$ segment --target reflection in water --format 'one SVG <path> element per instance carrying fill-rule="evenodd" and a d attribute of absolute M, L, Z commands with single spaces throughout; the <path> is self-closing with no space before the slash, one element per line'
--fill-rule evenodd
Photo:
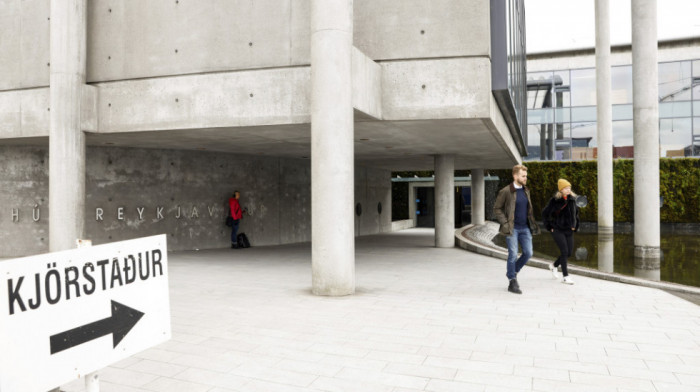
<path fill-rule="evenodd" d="M 574 237 L 574 243 L 575 255 L 568 260 L 571 264 L 599 270 L 610 273 L 614 272 L 630 276 L 636 276 L 654 280 L 659 280 L 700 287 L 700 236 L 694 235 L 670 234 L 661 233 L 661 258 L 655 262 L 641 261 L 635 260 L 634 253 L 635 248 L 633 234 L 619 234 L 604 236 L 593 233 L 577 233 Z M 551 235 L 545 234 L 533 236 L 534 256 L 554 261 L 559 256 L 559 251 Z M 494 238 L 494 243 L 505 248 L 505 237 L 499 235 Z"/>
<path fill-rule="evenodd" d="M 612 273 L 614 272 L 614 247 L 613 234 L 598 234 L 598 269 L 603 272 Z"/>
<path fill-rule="evenodd" d="M 576 250 L 574 255 L 576 260 L 582 261 L 583 260 L 587 260 L 588 256 L 588 252 L 587 248 L 583 247 L 578 247 Z"/>
<path fill-rule="evenodd" d="M 661 258 L 646 258 L 634 257 L 634 276 L 645 279 L 655 281 L 661 281 Z"/>

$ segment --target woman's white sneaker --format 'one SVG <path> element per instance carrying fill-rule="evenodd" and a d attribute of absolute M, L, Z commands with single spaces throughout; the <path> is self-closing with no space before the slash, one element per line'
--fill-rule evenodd
<path fill-rule="evenodd" d="M 549 269 L 554 279 L 559 279 L 559 274 L 556 267 L 554 267 L 553 263 L 550 263 L 549 265 Z"/>
<path fill-rule="evenodd" d="M 563 279 L 562 283 L 573 285 L 574 283 L 574 282 L 571 277 L 567 276 L 566 275 Z"/>

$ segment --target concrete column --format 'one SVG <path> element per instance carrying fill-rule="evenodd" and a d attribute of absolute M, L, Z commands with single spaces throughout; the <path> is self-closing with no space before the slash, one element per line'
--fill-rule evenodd
<path fill-rule="evenodd" d="M 597 164 L 598 178 L 598 232 L 602 234 L 612 234 L 614 225 L 613 206 L 613 163 L 612 156 L 613 152 L 612 131 L 611 77 L 610 46 L 610 11 L 609 0 L 595 0 L 596 30 L 596 81 L 597 103 L 597 128 L 598 150 Z"/>
<path fill-rule="evenodd" d="M 454 155 L 437 155 L 435 159 L 435 241 L 436 247 L 443 248 L 450 248 L 455 246 L 455 239 L 454 235 L 455 227 L 454 194 L 455 196 L 454 183 Z"/>
<path fill-rule="evenodd" d="M 50 119 L 49 142 L 49 247 L 51 252 L 76 248 L 76 239 L 84 238 L 85 198 L 85 137 L 81 127 L 81 93 L 86 80 L 86 48 L 87 0 L 51 0 L 50 41 Z"/>
<path fill-rule="evenodd" d="M 606 234 L 598 232 L 598 269 L 603 272 L 614 273 L 614 246 L 613 235 L 609 233 Z"/>
<path fill-rule="evenodd" d="M 481 225 L 485 223 L 485 192 L 484 169 L 471 169 L 471 223 L 477 225 Z"/>
<path fill-rule="evenodd" d="M 409 219 L 413 219 L 413 227 L 417 227 L 417 214 L 416 216 L 417 207 L 416 203 L 417 193 L 416 188 L 413 183 L 408 183 L 409 189 Z"/>
<path fill-rule="evenodd" d="M 659 134 L 657 40 L 657 0 L 634 0 L 632 4 L 632 47 L 633 83 L 634 163 L 634 230 L 635 256 L 643 258 L 660 258 L 660 216 L 659 185 Z"/>
<path fill-rule="evenodd" d="M 312 186 L 312 292 L 317 295 L 339 296 L 353 294 L 355 290 L 354 205 L 354 149 L 353 145 L 354 125 L 352 98 L 351 59 L 353 32 L 353 0 L 311 0 L 311 164 Z"/>

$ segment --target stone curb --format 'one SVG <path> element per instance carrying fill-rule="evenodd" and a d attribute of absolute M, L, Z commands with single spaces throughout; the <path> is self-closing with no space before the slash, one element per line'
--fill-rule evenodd
<path fill-rule="evenodd" d="M 700 295 L 700 288 L 672 283 L 652 281 L 619 274 L 613 273 L 608 273 L 588 268 L 573 265 L 569 265 L 568 269 L 570 273 L 583 276 L 615 282 L 635 285 L 687 294 Z M 455 242 L 456 246 L 472 252 L 504 260 L 507 260 L 507 249 L 491 244 L 487 244 L 482 235 L 470 235 L 472 231 L 479 228 L 483 228 L 484 225 L 474 225 L 470 224 L 462 228 L 455 230 Z M 537 257 L 532 257 L 528 263 L 529 266 L 533 266 L 538 268 L 547 269 L 551 262 Z M 489 223 L 496 224 L 491 222 L 487 222 L 487 226 Z"/>

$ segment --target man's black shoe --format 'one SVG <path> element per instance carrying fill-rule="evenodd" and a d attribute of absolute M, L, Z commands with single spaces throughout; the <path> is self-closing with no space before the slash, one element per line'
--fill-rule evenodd
<path fill-rule="evenodd" d="M 237 244 L 232 244 L 231 247 L 233 249 L 237 249 L 239 248 Z"/>
<path fill-rule="evenodd" d="M 516 279 L 511 279 L 508 287 L 508 291 L 514 293 L 518 294 L 522 294 L 522 292 L 519 287 L 518 283 Z"/>

